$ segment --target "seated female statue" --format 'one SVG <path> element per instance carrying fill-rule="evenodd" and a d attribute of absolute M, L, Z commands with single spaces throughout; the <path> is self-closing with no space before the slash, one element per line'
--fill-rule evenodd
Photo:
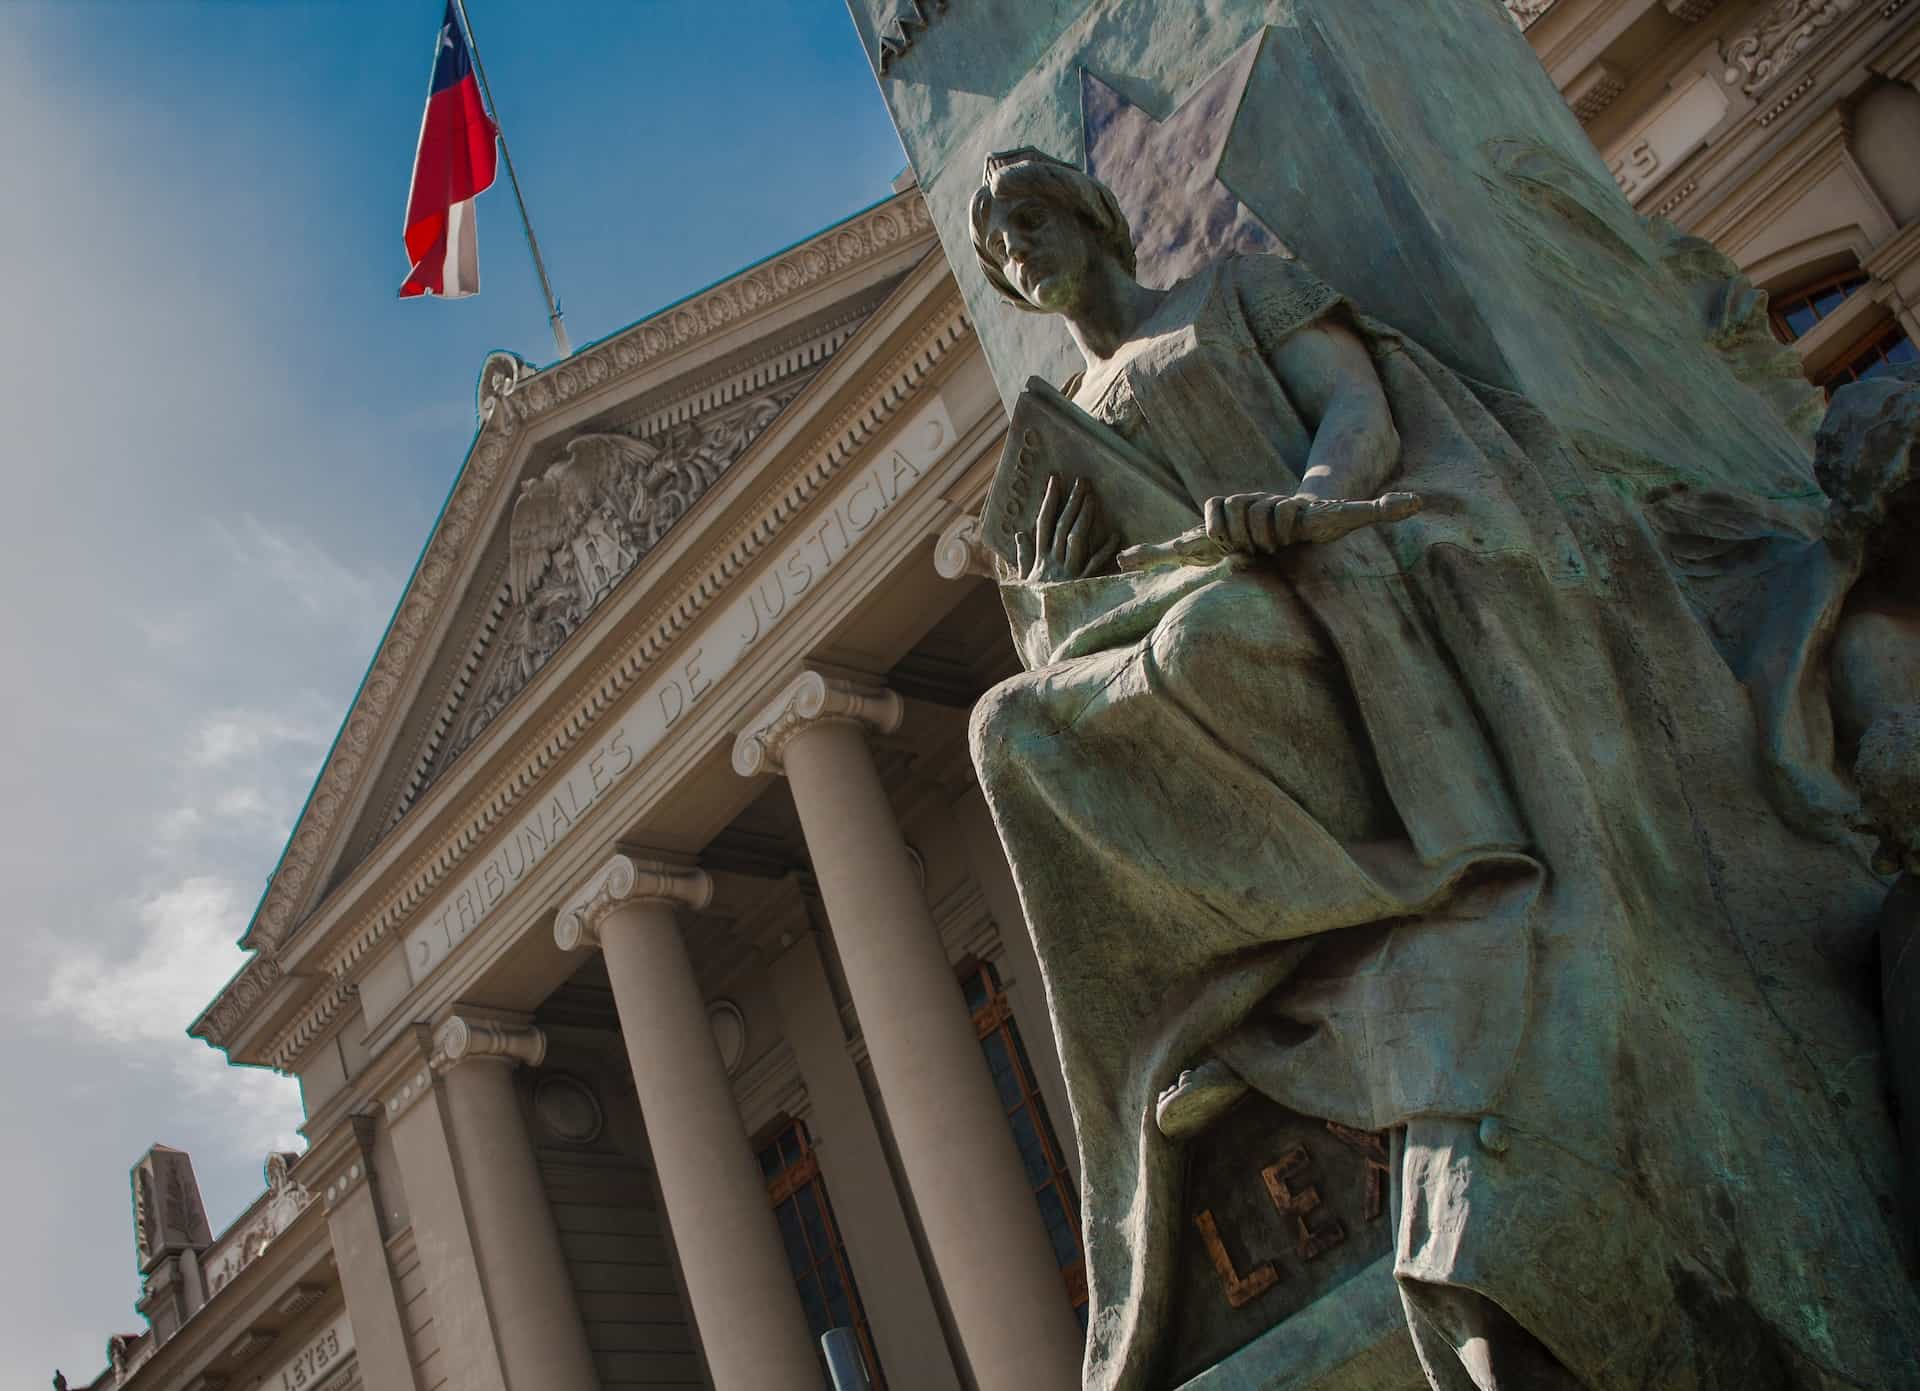
<path fill-rule="evenodd" d="M 1810 916 L 1870 912 L 1879 888 L 1854 859 L 1798 838 L 1768 807 L 1744 701 L 1625 503 L 1588 484 L 1578 456 L 1524 400 L 1465 380 L 1289 258 L 1231 255 L 1165 291 L 1138 282 L 1127 224 L 1111 192 L 1073 167 L 1026 149 L 992 157 L 971 213 L 980 270 L 1010 304 L 1063 318 L 1086 363 L 1065 394 L 1177 478 L 1219 558 L 1178 557 L 1106 508 L 1086 480 L 1059 479 L 1000 588 L 1027 671 L 988 694 L 974 716 L 973 752 L 1045 973 L 1081 1150 L 1091 1309 L 1089 1391 L 1159 1391 L 1169 1337 L 1168 1266 L 1181 1223 L 1180 1148 L 1250 1088 L 1297 1112 L 1393 1137 L 1395 1271 L 1421 1362 L 1435 1388 L 1866 1386 L 1902 1360 L 1920 1325 L 1862 1163 L 1831 1140 L 1850 1126 L 1756 982 L 1753 939 L 1803 933 Z M 1422 507 L 1360 506 L 1390 488 L 1414 493 Z"/>

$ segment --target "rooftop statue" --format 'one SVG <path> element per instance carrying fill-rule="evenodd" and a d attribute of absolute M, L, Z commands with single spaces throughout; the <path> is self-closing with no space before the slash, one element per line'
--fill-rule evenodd
<path fill-rule="evenodd" d="M 1655 521 L 1522 397 L 1465 379 L 1291 258 L 1228 254 L 1163 292 L 1138 283 L 1127 222 L 1112 192 L 1074 167 L 1027 148 L 992 156 L 970 212 L 980 270 L 1017 307 L 1064 317 L 1086 365 L 1058 397 L 1036 382 L 1022 400 L 981 532 L 1000 555 L 1001 591 L 1026 672 L 988 693 L 973 718 L 973 752 L 1041 959 L 1080 1142 L 1091 1309 L 1087 1391 L 1158 1391 L 1167 1384 L 1184 1152 L 1251 1094 L 1354 1133 L 1385 1134 L 1394 1270 L 1414 1345 L 1433 1388 L 1919 1387 L 1920 1315 L 1887 1214 L 1893 1147 L 1872 1077 L 1841 1085 L 1814 1060 L 1805 1021 L 1857 1028 L 1856 987 L 1822 959 L 1823 945 L 1870 922 L 1887 890 L 1849 832 L 1819 835 L 1782 810 L 1782 767 L 1837 757 L 1835 741 L 1782 740 L 1774 713 L 1802 701 L 1860 564 L 1817 565 L 1778 611 L 1726 599 L 1751 554 L 1680 557 L 1701 509 L 1674 503 Z M 1862 659 L 1850 721 L 1861 728 L 1920 693 L 1899 663 Z M 1740 621 L 1808 658 L 1745 670 L 1726 651 Z M 1860 639 L 1902 651 L 1910 630 L 1891 620 Z M 1776 973 L 1798 973 L 1792 1017 L 1775 1005 Z M 1811 554 L 1839 543 L 1803 529 L 1787 538 Z"/>

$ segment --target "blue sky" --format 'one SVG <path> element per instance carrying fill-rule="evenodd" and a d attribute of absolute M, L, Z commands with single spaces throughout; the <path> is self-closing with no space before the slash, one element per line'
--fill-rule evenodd
<path fill-rule="evenodd" d="M 460 303 L 396 301 L 406 270 L 399 227 L 442 0 L 7 0 L 0 16 L 0 462 L 11 538 L 0 550 L 0 868 L 11 891 L 0 1002 L 0 1187 L 14 1200 L 0 1309 L 0 1369 L 9 1384 L 42 1385 L 57 1364 L 79 1381 L 102 1366 L 106 1335 L 140 1328 L 126 1170 L 156 1140 L 190 1150 L 217 1230 L 259 1190 L 264 1153 L 291 1140 L 300 1112 L 291 1082 L 227 1067 L 182 1030 L 241 959 L 233 946 L 472 435 L 474 378 L 488 348 L 552 357 L 544 314 L 505 181 L 479 203 L 482 295 Z M 572 0 L 545 5 L 469 0 L 476 36 L 575 344 L 598 338 L 883 196 L 904 161 L 843 8 L 832 0 Z"/>

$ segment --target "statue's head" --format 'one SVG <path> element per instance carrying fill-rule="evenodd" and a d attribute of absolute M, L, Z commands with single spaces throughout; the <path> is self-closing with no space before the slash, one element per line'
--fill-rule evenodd
<path fill-rule="evenodd" d="M 970 208 L 972 240 L 984 274 L 1001 296 L 1018 308 L 1038 312 L 1071 312 L 1100 260 L 1109 260 L 1130 277 L 1135 269 L 1135 253 L 1126 219 L 1111 189 L 1074 166 L 1029 147 L 991 154 Z"/>

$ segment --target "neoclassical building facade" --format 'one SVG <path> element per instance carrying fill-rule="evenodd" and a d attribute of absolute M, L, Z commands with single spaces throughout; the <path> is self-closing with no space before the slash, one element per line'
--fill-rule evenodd
<path fill-rule="evenodd" d="M 210 1231 L 187 1155 L 156 1145 L 132 1171 L 143 1332 L 114 1337 L 90 1391 L 589 1391 L 642 1386 L 764 1391 L 824 1385 L 819 1334 L 847 1328 L 875 1384 L 899 1391 L 1017 1391 L 1075 1385 L 1085 1301 L 1071 1124 L 1041 983 L 965 747 L 971 703 L 1017 663 L 972 530 L 1007 424 L 919 195 L 908 182 L 889 199 L 549 368 L 496 354 L 483 365 L 472 448 L 244 940 L 252 958 L 191 1029 L 235 1060 L 300 1078 L 308 1150 L 267 1158 L 265 1192 L 222 1234 Z M 1903 0 L 1504 0 L 1635 206 L 1716 240 L 1771 297 L 1775 330 L 1827 386 L 1913 358 L 1920 325 L 1920 8 Z"/>

